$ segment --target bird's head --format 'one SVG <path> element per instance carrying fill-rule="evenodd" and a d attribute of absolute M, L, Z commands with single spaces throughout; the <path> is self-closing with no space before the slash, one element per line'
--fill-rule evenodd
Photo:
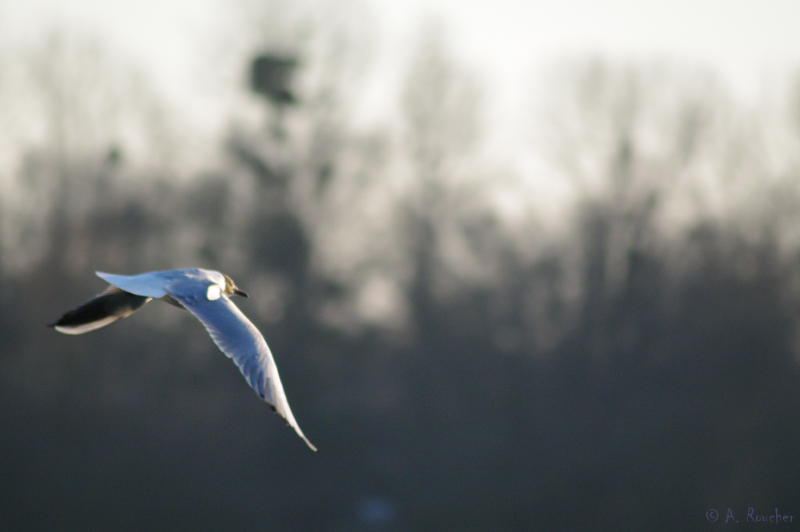
<path fill-rule="evenodd" d="M 229 296 L 232 295 L 238 295 L 244 297 L 250 297 L 247 293 L 237 287 L 236 286 L 231 278 L 225 274 L 223 274 L 225 280 L 225 284 L 224 293 Z"/>

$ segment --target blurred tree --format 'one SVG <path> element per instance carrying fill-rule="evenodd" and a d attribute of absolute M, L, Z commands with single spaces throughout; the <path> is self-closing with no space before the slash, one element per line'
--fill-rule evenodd
<path fill-rule="evenodd" d="M 429 328 L 436 328 L 433 310 L 436 305 L 434 297 L 452 265 L 443 263 L 446 248 L 463 236 L 465 220 L 459 219 L 467 197 L 478 192 L 465 176 L 466 165 L 476 160 L 470 157 L 478 146 L 481 135 L 480 110 L 480 91 L 474 78 L 451 58 L 445 44 L 442 27 L 430 21 L 423 29 L 405 79 L 401 103 L 404 122 L 405 142 L 411 177 L 400 223 L 405 225 L 403 239 L 411 266 L 409 294 L 416 329 L 424 336 Z M 469 262 L 469 256 L 460 255 L 455 262 Z"/>
<path fill-rule="evenodd" d="M 283 299 L 283 311 L 273 315 L 284 315 L 299 327 L 316 316 L 325 298 L 338 293 L 321 272 L 325 269 L 316 251 L 322 233 L 342 219 L 343 211 L 330 207 L 351 179 L 340 170 L 357 142 L 348 125 L 348 108 L 354 80 L 363 67 L 365 42 L 369 38 L 363 27 L 353 24 L 363 13 L 361 4 L 335 1 L 324 4 L 288 3 L 277 0 L 259 4 L 243 4 L 242 13 L 246 13 L 246 44 L 241 48 L 251 54 L 250 87 L 269 102 L 265 135 L 263 126 L 249 129 L 241 124 L 229 132 L 226 145 L 233 161 L 252 176 L 254 188 L 246 198 L 248 216 L 245 231 L 231 231 L 245 235 L 250 263 Z"/>
<path fill-rule="evenodd" d="M 404 82 L 400 123 L 361 133 L 350 122 L 354 67 L 362 47 L 331 3 L 254 2 L 262 15 L 252 45 L 236 59 L 248 67 L 266 49 L 299 58 L 292 86 L 297 102 L 279 118 L 262 98 L 252 100 L 268 112 L 264 123 L 233 125 L 224 143 L 230 159 L 185 181 L 149 178 L 166 172 L 136 164 L 136 144 L 102 133 L 84 146 L 72 139 L 71 119 L 51 122 L 66 132 L 27 146 L 11 199 L 4 195 L 3 239 L 10 256 L 48 257 L 2 273 L 0 387 L 0 474 L 11 481 L 0 486 L 0 528 L 15 530 L 171 529 L 262 528 L 266 521 L 279 530 L 361 529 L 584 530 L 612 521 L 618 529 L 691 528 L 699 508 L 738 504 L 768 507 L 797 492 L 800 388 L 796 363 L 791 358 L 796 273 L 780 261 L 774 240 L 746 238 L 707 192 L 716 190 L 726 203 L 733 193 L 703 183 L 769 176 L 760 161 L 764 144 L 741 132 L 770 126 L 732 116 L 709 78 L 686 71 L 588 62 L 553 85 L 551 149 L 562 172 L 570 172 L 579 191 L 574 223 L 554 234 L 547 254 L 520 253 L 536 235 L 520 228 L 509 244 L 486 198 L 498 179 L 475 169 L 481 145 L 480 93 L 472 77 L 457 65 L 435 28 L 423 34 Z M 199 264 L 225 270 L 256 297 L 240 303 L 273 346 L 293 407 L 309 433 L 317 433 L 327 459 L 318 460 L 279 427 L 194 320 L 168 305 L 155 305 L 110 330 L 72 338 L 45 333 L 43 323 L 87 295 L 89 267 L 128 271 Z M 50 259 L 51 210 L 65 212 L 63 264 Z M 777 167 L 792 170 L 796 151 L 787 149 Z M 287 134 L 275 137 L 269 129 L 280 118 Z M 67 171 L 69 199 L 57 196 Z M 783 197 L 787 205 L 798 202 L 789 187 Z M 775 204 L 758 205 L 768 220 Z"/>
<path fill-rule="evenodd" d="M 174 245 L 192 230 L 178 230 L 176 220 L 182 208 L 179 195 L 165 184 L 167 177 L 174 177 L 173 167 L 164 162 L 173 155 L 171 115 L 136 68 L 98 40 L 57 29 L 46 34 L 41 40 L 26 45 L 9 72 L 14 76 L 0 91 L 2 100 L 13 99 L 14 106 L 0 105 L 0 124 L 14 128 L 9 140 L 19 159 L 12 167 L 13 177 L 4 185 L 2 201 L 6 215 L 2 220 L 4 284 L 15 297 L 26 293 L 31 300 L 12 300 L 19 311 L 7 314 L 5 321 L 9 348 L 6 368 L 15 391 L 39 393 L 46 400 L 55 398 L 83 381 L 87 390 L 105 386 L 121 390 L 127 377 L 114 368 L 130 367 L 131 353 L 124 349 L 85 349 L 97 339 L 80 339 L 71 346 L 80 355 L 72 357 L 54 346 L 52 334 L 43 334 L 43 324 L 88 294 L 85 282 L 75 283 L 76 276 L 85 281 L 93 269 L 127 272 L 171 266 L 175 262 L 189 262 L 181 252 L 186 246 Z"/>
<path fill-rule="evenodd" d="M 291 89 L 291 83 L 292 75 L 297 66 L 297 59 L 290 57 L 283 57 L 267 53 L 258 56 L 253 60 L 251 68 L 251 90 L 264 95 L 274 105 L 279 106 L 295 104 L 297 101 Z"/>
<path fill-rule="evenodd" d="M 585 349 L 601 360 L 607 356 L 608 350 L 626 343 L 626 339 L 608 337 L 614 331 L 624 331 L 625 336 L 642 334 L 624 327 L 630 312 L 641 312 L 638 303 L 623 310 L 619 305 L 622 299 L 633 305 L 631 290 L 646 288 L 653 257 L 664 251 L 659 248 L 665 234 L 673 238 L 680 235 L 681 228 L 713 217 L 703 184 L 721 151 L 719 136 L 729 120 L 725 95 L 713 77 L 701 70 L 688 70 L 664 63 L 616 65 L 596 58 L 562 66 L 551 79 L 552 95 L 544 105 L 545 148 L 558 168 L 571 179 L 577 192 L 578 221 L 582 225 L 581 264 L 582 309 L 577 315 L 586 328 Z M 687 206 L 687 202 L 698 202 L 692 221 L 676 219 Z"/>
<path fill-rule="evenodd" d="M 54 29 L 40 42 L 27 47 L 21 57 L 24 61 L 11 70 L 16 77 L 1 95 L 14 101 L 14 107 L 1 107 L 0 121 L 17 131 L 13 142 L 21 156 L 16 177 L 6 189 L 5 199 L 9 200 L 14 222 L 8 225 L 4 245 L 17 248 L 15 253 L 8 255 L 17 269 L 42 259 L 54 266 L 69 269 L 83 266 L 81 256 L 72 246 L 89 235 L 81 234 L 80 229 L 85 220 L 97 211 L 112 210 L 119 205 L 120 195 L 137 186 L 142 194 L 154 183 L 141 169 L 146 166 L 149 174 L 162 177 L 172 169 L 164 163 L 174 155 L 167 110 L 133 65 L 118 58 L 97 40 Z M 22 239 L 34 245 L 21 246 Z"/>

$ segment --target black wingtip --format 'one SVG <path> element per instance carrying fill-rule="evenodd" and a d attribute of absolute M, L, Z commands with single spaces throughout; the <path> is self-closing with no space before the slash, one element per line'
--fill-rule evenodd
<path fill-rule="evenodd" d="M 112 286 L 105 291 L 75 308 L 65 313 L 60 319 L 53 323 L 46 325 L 51 328 L 62 326 L 67 330 L 59 330 L 68 334 L 81 334 L 110 324 L 135 312 L 150 300 L 150 298 L 129 293 Z M 84 327 L 98 321 L 104 321 L 103 325 L 92 328 Z M 76 328 L 82 328 L 86 329 L 81 332 L 77 332 Z M 116 317 L 116 319 L 107 320 L 111 317 Z"/>

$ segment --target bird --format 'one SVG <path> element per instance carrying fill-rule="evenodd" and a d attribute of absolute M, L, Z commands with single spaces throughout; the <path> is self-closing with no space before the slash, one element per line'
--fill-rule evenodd
<path fill-rule="evenodd" d="M 136 312 L 153 299 L 159 299 L 190 312 L 202 323 L 219 349 L 236 364 L 251 387 L 297 434 L 315 453 L 318 449 L 306 438 L 293 415 L 284 391 L 273 356 L 262 334 L 231 300 L 229 296 L 249 297 L 247 293 L 237 287 L 228 275 L 212 270 L 192 268 L 185 269 L 147 272 L 135 275 L 120 275 L 96 271 L 96 275 L 110 284 L 104 291 L 77 307 L 67 312 L 57 321 L 47 325 L 59 332 L 70 335 L 84 334 L 107 326 Z"/>

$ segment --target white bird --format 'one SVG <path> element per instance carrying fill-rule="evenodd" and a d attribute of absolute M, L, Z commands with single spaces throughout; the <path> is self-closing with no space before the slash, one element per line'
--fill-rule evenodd
<path fill-rule="evenodd" d="M 220 350 L 235 362 L 250 385 L 263 400 L 291 426 L 313 451 L 318 451 L 304 435 L 293 416 L 280 380 L 277 368 L 269 348 L 261 333 L 227 296 L 235 295 L 250 297 L 236 286 L 230 277 L 217 271 L 200 269 L 184 269 L 152 272 L 129 276 L 95 272 L 111 285 L 105 291 L 65 314 L 57 322 L 48 325 L 63 333 L 75 335 L 89 332 L 109 325 L 134 313 L 152 299 L 158 298 L 178 307 L 187 309 L 203 324 Z"/>

